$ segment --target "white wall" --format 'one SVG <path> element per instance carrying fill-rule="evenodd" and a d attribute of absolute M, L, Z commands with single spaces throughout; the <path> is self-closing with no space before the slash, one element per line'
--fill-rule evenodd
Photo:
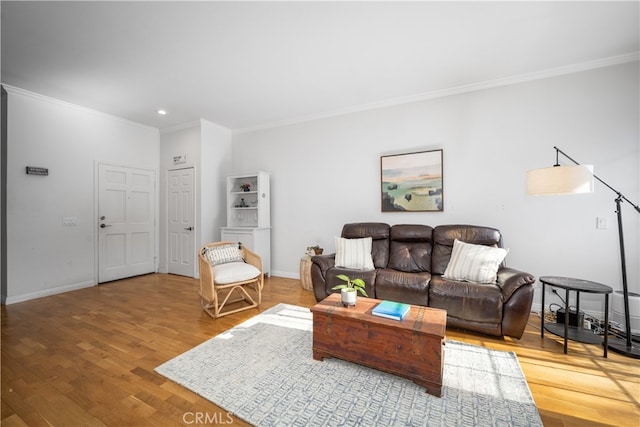
<path fill-rule="evenodd" d="M 158 171 L 159 147 L 159 133 L 157 129 L 138 124 L 7 86 L 8 94 L 7 241 L 7 292 L 2 297 L 4 302 L 11 303 L 93 285 L 97 280 L 96 262 L 97 222 L 95 210 L 95 173 L 96 161 Z M 49 168 L 49 176 L 26 175 L 26 165 Z M 77 226 L 63 226 L 62 217 L 77 217 Z"/>
<path fill-rule="evenodd" d="M 202 142 L 202 156 L 200 182 L 200 190 L 201 196 L 199 245 L 221 240 L 220 228 L 227 225 L 226 216 L 226 176 L 232 173 L 232 133 L 230 129 L 226 128 L 205 120 L 201 120 Z"/>
<path fill-rule="evenodd" d="M 6 256 L 7 252 L 6 247 L 6 186 L 7 182 L 6 178 L 7 158 L 6 151 L 7 141 L 7 118 L 6 114 L 7 110 L 6 106 L 8 95 L 4 87 L 0 86 L 1 97 L 0 106 L 0 120 L 1 124 L 0 137 L 0 229 L 1 233 L 0 240 L 0 295 L 6 295 L 7 291 L 7 280 L 6 275 L 7 271 L 6 264 Z"/>
<path fill-rule="evenodd" d="M 265 170 L 272 174 L 272 252 L 273 276 L 297 277 L 300 257 L 308 246 L 317 243 L 333 252 L 333 237 L 339 234 L 344 223 L 366 221 L 437 224 L 467 223 L 497 227 L 503 231 L 506 246 L 511 249 L 507 259 L 508 264 L 536 275 L 561 275 L 601 282 L 621 290 L 620 262 L 613 193 L 598 183 L 594 194 L 576 196 L 534 197 L 525 194 L 525 176 L 528 169 L 552 166 L 555 161 L 554 144 L 580 162 L 595 164 L 595 172 L 636 203 L 640 202 L 639 170 L 640 162 L 638 62 L 541 80 L 264 130 L 233 134 L 233 170 Z M 444 148 L 444 213 L 380 213 L 380 155 Z M 629 283 L 632 291 L 640 292 L 640 215 L 625 205 L 624 214 Z M 603 311 L 602 299 L 584 295 L 581 302 L 586 310 Z M 596 217 L 606 217 L 610 223 L 607 230 L 596 230 Z"/>
<path fill-rule="evenodd" d="M 8 86 L 8 91 L 7 244 L 7 289 L 2 291 L 2 302 L 12 303 L 94 285 L 97 281 L 97 226 L 95 211 L 95 167 L 98 162 L 155 170 L 158 181 L 158 217 L 160 225 L 157 247 L 160 271 L 166 271 L 166 176 L 174 155 L 187 155 L 188 164 L 196 167 L 197 214 L 197 245 L 219 239 L 219 229 L 226 224 L 223 196 L 224 178 L 231 171 L 231 131 L 204 120 L 186 129 L 163 135 L 162 141 L 158 130 L 88 109 Z M 49 168 L 49 176 L 25 175 L 25 166 L 39 166 Z M 62 226 L 62 217 L 77 217 L 77 226 Z"/>
<path fill-rule="evenodd" d="M 511 249 L 507 263 L 537 275 L 564 275 L 598 281 L 621 289 L 620 261 L 613 193 L 597 183 L 594 195 L 554 197 L 534 197 L 524 194 L 525 171 L 554 164 L 554 144 L 581 162 L 595 164 L 596 173 L 638 204 L 640 200 L 639 74 L 637 62 L 531 82 L 248 133 L 231 134 L 229 130 L 204 120 L 188 128 L 159 136 L 158 130 L 9 87 L 7 195 L 7 292 L 1 296 L 9 303 L 95 284 L 96 274 L 94 191 L 95 161 L 159 170 L 160 189 L 164 188 L 172 156 L 186 154 L 197 170 L 196 184 L 202 192 L 198 204 L 198 244 L 219 239 L 219 228 L 226 223 L 224 208 L 224 176 L 232 172 L 265 170 L 271 173 L 272 203 L 272 250 L 273 276 L 298 277 L 299 259 L 307 246 L 318 243 L 333 252 L 333 238 L 346 222 L 375 221 L 430 224 L 469 223 L 496 226 L 504 232 L 506 246 Z M 380 213 L 380 155 L 444 148 L 445 211 L 440 213 Z M 630 291 L 640 293 L 640 216 L 625 203 L 623 210 Z M 48 167 L 51 174 L 45 178 L 24 174 L 26 165 Z M 166 228 L 160 231 L 160 268 L 166 260 Z M 601 310 L 601 300 L 583 296 L 585 309 Z M 77 227 L 62 227 L 62 216 L 77 216 Z M 608 218 L 608 230 L 595 229 L 596 217 Z M 166 202 L 164 190 L 159 192 L 161 216 Z"/>
<path fill-rule="evenodd" d="M 191 124 L 193 125 L 168 132 L 163 132 L 160 137 L 160 192 L 159 196 L 160 200 L 159 231 L 160 250 L 159 261 L 159 272 L 164 273 L 168 273 L 168 202 L 167 198 L 168 180 L 168 170 L 193 167 L 195 172 L 196 198 L 198 182 L 197 177 L 201 155 L 200 144 L 200 128 L 199 124 Z M 174 165 L 173 160 L 174 156 L 186 156 L 187 161 L 178 165 Z M 196 231 L 199 227 L 195 223 Z M 199 218 L 196 213 L 196 220 Z"/>
<path fill-rule="evenodd" d="M 161 138 L 160 160 L 161 168 L 161 185 L 160 204 L 161 208 L 160 223 L 160 261 L 159 272 L 168 272 L 167 215 L 167 175 L 169 170 L 180 168 L 193 167 L 195 172 L 195 247 L 197 248 L 206 243 L 220 240 L 220 227 L 226 226 L 226 212 L 224 206 L 225 188 L 225 178 L 231 171 L 231 130 L 202 119 L 198 123 L 194 123 L 186 127 L 162 133 Z M 173 156 L 187 156 L 187 162 L 177 165 L 173 165 Z"/>

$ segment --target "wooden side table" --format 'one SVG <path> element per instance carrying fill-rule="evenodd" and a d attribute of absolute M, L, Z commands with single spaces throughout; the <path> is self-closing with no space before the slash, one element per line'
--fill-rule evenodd
<path fill-rule="evenodd" d="M 300 263 L 300 279 L 303 289 L 311 291 L 313 289 L 311 279 L 311 266 L 312 262 L 310 256 L 306 255 L 301 258 Z"/>
<path fill-rule="evenodd" d="M 597 344 L 601 342 L 598 335 L 583 330 L 582 325 L 574 326 L 569 326 L 569 291 L 576 291 L 576 316 L 579 316 L 580 308 L 580 292 L 600 294 L 604 294 L 605 300 L 604 315 L 605 313 L 604 339 L 603 343 L 604 349 L 603 357 L 607 358 L 608 342 L 608 323 L 609 295 L 614 290 L 609 286 L 594 282 L 579 279 L 551 276 L 544 276 L 539 279 L 542 284 L 542 308 L 543 312 L 541 318 L 541 338 L 543 338 L 545 329 L 554 334 L 564 338 L 564 354 L 567 354 L 567 339 L 585 343 Z M 564 324 L 547 324 L 545 327 L 544 315 L 545 293 L 545 285 L 565 289 L 565 311 Z"/>

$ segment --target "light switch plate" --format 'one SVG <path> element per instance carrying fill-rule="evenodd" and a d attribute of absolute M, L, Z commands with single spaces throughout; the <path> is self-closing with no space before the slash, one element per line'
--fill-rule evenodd
<path fill-rule="evenodd" d="M 597 229 L 601 229 L 605 230 L 608 229 L 608 218 L 606 217 L 597 217 L 597 221 L 596 226 Z"/>

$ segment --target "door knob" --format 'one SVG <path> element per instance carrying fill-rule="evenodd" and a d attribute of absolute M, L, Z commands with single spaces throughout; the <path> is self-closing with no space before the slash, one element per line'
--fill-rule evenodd
<path fill-rule="evenodd" d="M 112 225 L 108 225 L 103 223 L 101 225 L 100 223 L 100 228 L 105 228 L 110 226 Z"/>
<path fill-rule="evenodd" d="M 191 226 L 186 228 L 183 230 L 192 231 L 193 229 L 193 227 Z"/>

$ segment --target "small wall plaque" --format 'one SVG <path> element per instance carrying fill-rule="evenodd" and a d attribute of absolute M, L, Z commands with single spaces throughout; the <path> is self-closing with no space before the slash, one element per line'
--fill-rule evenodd
<path fill-rule="evenodd" d="M 173 164 L 175 165 L 179 164 L 183 164 L 187 162 L 187 156 L 188 155 L 185 154 L 181 155 L 173 156 Z"/>
<path fill-rule="evenodd" d="M 48 176 L 48 168 L 27 166 L 26 169 L 26 174 L 35 175 Z"/>

